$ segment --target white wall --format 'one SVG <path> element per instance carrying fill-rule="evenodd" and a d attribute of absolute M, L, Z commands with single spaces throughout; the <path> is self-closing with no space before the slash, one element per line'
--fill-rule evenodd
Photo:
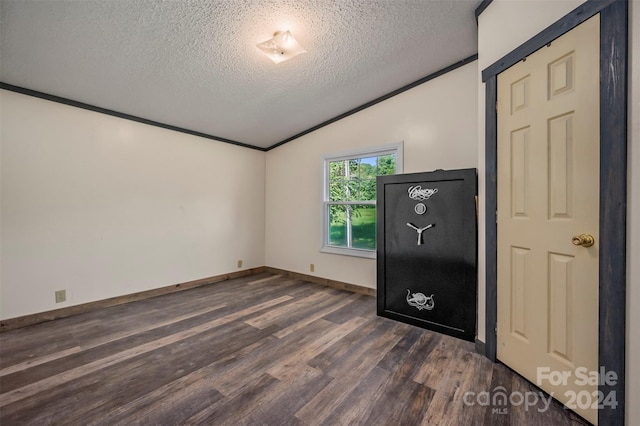
<path fill-rule="evenodd" d="M 244 260 L 243 269 L 264 265 L 264 193 L 265 153 L 192 136 L 5 91 L 0 91 L 1 116 L 1 229 L 0 318 L 5 319 L 237 271 L 237 260 Z M 68 302 L 54 304 L 54 290 L 66 289 Z"/>
<path fill-rule="evenodd" d="M 632 53 L 630 57 L 634 73 L 630 73 L 631 119 L 629 137 L 629 178 L 628 250 L 627 257 L 628 268 L 627 371 L 626 377 L 627 395 L 627 425 L 640 425 L 640 383 L 637 379 L 640 375 L 640 269 L 636 259 L 640 258 L 640 217 L 637 213 L 640 209 L 640 114 L 640 53 L 640 32 L 638 26 L 640 22 L 640 1 L 632 0 L 631 7 L 630 24 L 632 28 Z M 494 0 L 479 18 L 479 39 L 478 81 L 481 82 L 481 71 L 580 5 L 582 0 L 545 1 L 533 0 Z M 479 161 L 478 166 L 481 179 L 479 183 L 481 206 L 479 241 L 480 247 L 479 264 L 484 266 L 485 260 L 484 196 L 485 146 L 484 136 L 485 98 L 485 85 L 479 82 L 478 110 L 479 114 Z M 483 326 L 485 319 L 485 271 L 481 271 L 479 278 L 480 283 L 479 338 L 484 341 L 485 335 Z M 633 216 L 630 211 L 636 212 Z"/>
<path fill-rule="evenodd" d="M 267 177 L 266 202 L 266 264 L 270 266 L 373 288 L 376 286 L 376 260 L 323 253 L 318 252 L 321 246 L 322 155 L 404 141 L 404 173 L 443 169 L 474 168 L 477 162 L 477 66 L 474 62 L 435 79 L 268 152 L 266 162 Z M 315 272 L 311 273 L 308 266 L 315 263 Z"/>

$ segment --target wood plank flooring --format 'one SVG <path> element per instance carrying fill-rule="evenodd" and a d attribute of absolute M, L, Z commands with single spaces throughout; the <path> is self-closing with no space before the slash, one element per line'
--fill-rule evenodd
<path fill-rule="evenodd" d="M 540 395 L 540 391 L 503 365 L 492 363 L 474 352 L 474 344 L 376 316 L 375 298 L 267 273 L 263 273 L 104 309 L 2 333 L 0 337 L 0 425 L 72 424 L 83 425 L 446 425 L 579 425 L 587 423 L 553 400 L 547 407 L 541 397 L 535 405 L 515 404 L 502 405 L 498 394 Z"/>

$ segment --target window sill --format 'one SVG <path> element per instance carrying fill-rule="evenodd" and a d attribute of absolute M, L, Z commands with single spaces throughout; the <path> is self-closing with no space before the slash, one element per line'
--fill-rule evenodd
<path fill-rule="evenodd" d="M 369 250 L 350 248 L 345 248 L 333 246 L 325 246 L 320 249 L 320 252 L 325 253 L 335 254 L 342 255 L 372 259 L 376 259 L 376 250 Z"/>

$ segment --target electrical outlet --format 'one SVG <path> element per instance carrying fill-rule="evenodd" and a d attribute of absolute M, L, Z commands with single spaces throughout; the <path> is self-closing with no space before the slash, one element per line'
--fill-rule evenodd
<path fill-rule="evenodd" d="M 315 266 L 312 262 L 312 264 L 310 264 L 310 272 L 314 272 L 315 270 Z"/>
<path fill-rule="evenodd" d="M 237 267 L 240 268 L 243 266 L 243 262 L 242 260 L 238 260 L 237 263 Z"/>
<path fill-rule="evenodd" d="M 57 303 L 61 303 L 66 301 L 66 290 L 57 290 L 59 291 L 55 291 L 55 302 Z"/>

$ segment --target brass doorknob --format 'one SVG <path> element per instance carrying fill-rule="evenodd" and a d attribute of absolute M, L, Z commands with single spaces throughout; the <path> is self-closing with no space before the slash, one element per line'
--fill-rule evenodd
<path fill-rule="evenodd" d="M 582 234 L 578 236 L 574 236 L 572 239 L 572 243 L 577 246 L 590 247 L 594 244 L 595 240 L 593 236 L 589 234 Z"/>

